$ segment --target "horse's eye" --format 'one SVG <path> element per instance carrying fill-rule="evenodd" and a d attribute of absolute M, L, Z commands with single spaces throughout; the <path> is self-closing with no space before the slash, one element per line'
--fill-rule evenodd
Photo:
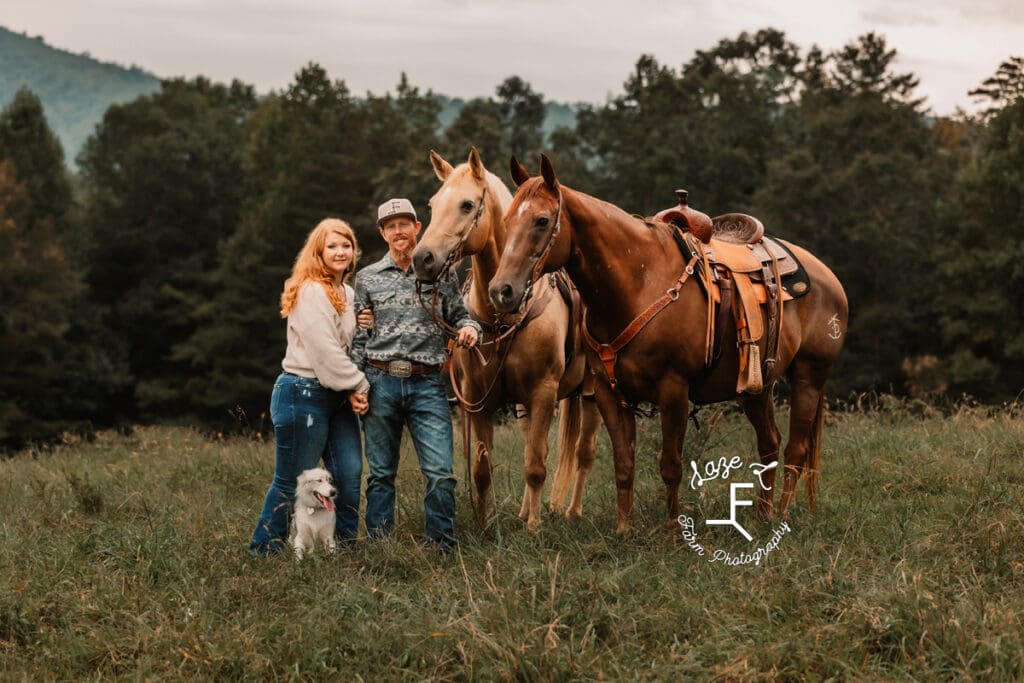
<path fill-rule="evenodd" d="M 546 228 L 549 223 L 549 219 L 546 217 L 540 217 L 535 220 L 536 227 L 541 228 Z"/>
<path fill-rule="evenodd" d="M 461 210 L 465 213 L 470 213 L 474 208 L 474 203 L 468 200 L 464 200 L 461 205 Z"/>

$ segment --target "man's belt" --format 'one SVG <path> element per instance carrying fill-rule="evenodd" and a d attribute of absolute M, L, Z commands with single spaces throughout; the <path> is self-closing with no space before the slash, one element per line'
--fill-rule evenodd
<path fill-rule="evenodd" d="M 424 364 L 406 360 L 379 361 L 371 359 L 367 359 L 367 364 L 378 369 L 382 370 L 395 377 L 403 378 L 407 378 L 413 375 L 420 375 L 431 374 L 439 371 L 441 366 Z"/>

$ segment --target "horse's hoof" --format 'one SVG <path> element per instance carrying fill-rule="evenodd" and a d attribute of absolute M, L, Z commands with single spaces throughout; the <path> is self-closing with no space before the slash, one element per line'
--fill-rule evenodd
<path fill-rule="evenodd" d="M 569 520 L 576 521 L 581 520 L 583 516 L 581 507 L 577 508 L 569 508 L 565 513 L 565 518 Z"/>

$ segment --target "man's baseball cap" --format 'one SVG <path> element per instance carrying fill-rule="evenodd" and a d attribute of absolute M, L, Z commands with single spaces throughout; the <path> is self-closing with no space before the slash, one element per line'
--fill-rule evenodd
<path fill-rule="evenodd" d="M 386 220 L 396 216 L 410 216 L 414 222 L 418 220 L 412 204 L 409 199 L 403 198 L 392 198 L 380 205 L 378 209 L 378 226 L 382 227 Z"/>

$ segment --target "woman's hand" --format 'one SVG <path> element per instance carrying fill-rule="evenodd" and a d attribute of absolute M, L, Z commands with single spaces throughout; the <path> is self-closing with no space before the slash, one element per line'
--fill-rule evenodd
<path fill-rule="evenodd" d="M 357 315 L 357 325 L 362 328 L 369 330 L 373 329 L 375 321 L 372 309 L 368 308 L 363 308 Z"/>
<path fill-rule="evenodd" d="M 351 392 L 349 395 L 349 402 L 354 413 L 358 415 L 363 415 L 367 413 L 368 409 L 368 393 L 359 393 Z"/>

